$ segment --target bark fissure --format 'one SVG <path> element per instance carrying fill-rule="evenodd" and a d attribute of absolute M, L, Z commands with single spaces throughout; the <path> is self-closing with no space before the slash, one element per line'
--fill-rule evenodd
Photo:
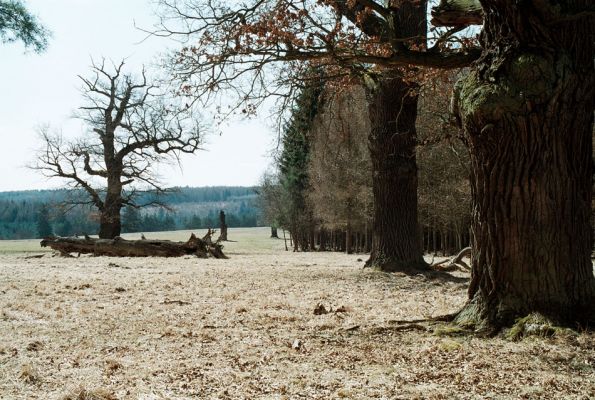
<path fill-rule="evenodd" d="M 477 67 L 457 85 L 458 109 L 470 149 L 472 169 L 471 180 L 473 202 L 472 219 L 472 278 L 469 290 L 469 302 L 459 315 L 459 322 L 471 322 L 487 329 L 496 329 L 530 313 L 537 312 L 561 323 L 592 323 L 595 318 L 595 279 L 590 258 L 592 244 L 590 220 L 591 213 L 593 100 L 595 93 L 595 77 L 592 61 L 584 57 L 583 46 L 593 49 L 592 37 L 594 29 L 579 22 L 568 23 L 564 34 L 549 29 L 548 21 L 536 18 L 545 11 L 534 5 L 518 6 L 506 0 L 485 1 L 485 27 L 481 37 L 485 51 Z M 579 1 L 567 1 L 576 5 L 586 3 Z"/>
<path fill-rule="evenodd" d="M 403 271 L 428 268 L 422 258 L 423 254 L 417 215 L 417 171 L 415 147 L 416 143 L 417 89 L 415 85 L 404 81 L 397 73 L 386 73 L 378 80 L 367 85 L 371 127 L 369 146 L 372 160 L 374 205 L 371 255 L 366 265 L 386 271 Z"/>
<path fill-rule="evenodd" d="M 418 223 L 417 187 L 418 183 L 415 147 L 417 138 L 416 125 L 418 98 L 417 84 L 404 80 L 401 70 L 393 69 L 384 71 L 376 76 L 369 76 L 364 82 L 367 96 L 371 129 L 369 140 L 369 145 L 372 162 L 374 206 L 372 229 L 372 245 L 371 254 L 366 266 L 386 271 L 409 271 L 426 270 L 430 267 L 424 262 L 421 235 Z M 426 0 L 415 4 L 395 2 L 395 10 L 389 19 L 392 35 L 392 43 L 396 50 L 403 51 L 402 38 L 417 38 L 416 45 L 426 47 L 427 25 Z"/>

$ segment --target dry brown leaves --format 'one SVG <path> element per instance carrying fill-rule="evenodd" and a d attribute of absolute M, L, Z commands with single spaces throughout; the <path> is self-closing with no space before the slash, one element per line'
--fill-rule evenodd
<path fill-rule="evenodd" d="M 165 259 L 118 259 L 117 263 L 130 269 L 108 267 L 112 260 L 101 257 L 25 260 L 16 255 L 0 255 L 0 399 L 100 400 L 127 399 L 318 399 L 341 398 L 364 399 L 472 399 L 543 398 L 586 399 L 595 397 L 595 336 L 587 333 L 567 337 L 531 338 L 516 342 L 434 332 L 434 326 L 416 322 L 400 323 L 454 312 L 465 303 L 467 285 L 462 271 L 451 279 L 430 279 L 421 275 L 383 274 L 362 269 L 357 255 L 325 253 L 302 254 L 283 251 L 283 240 L 268 239 L 268 229 L 230 230 L 232 241 L 226 247 L 231 260 Z M 326 313 L 314 313 L 320 304 Z"/>

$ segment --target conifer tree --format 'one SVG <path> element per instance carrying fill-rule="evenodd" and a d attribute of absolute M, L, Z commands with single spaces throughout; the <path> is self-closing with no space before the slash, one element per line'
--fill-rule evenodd
<path fill-rule="evenodd" d="M 36 223 L 38 236 L 41 238 L 47 237 L 53 235 L 53 231 L 52 227 L 50 223 L 49 210 L 46 204 L 42 204 L 37 214 L 37 221 Z"/>
<path fill-rule="evenodd" d="M 0 0 L 0 42 L 7 43 L 11 43 L 19 41 L 27 48 L 31 48 L 38 53 L 43 52 L 47 47 L 47 40 L 50 35 L 49 31 L 43 26 L 40 22 L 25 6 L 20 0 Z"/>
<path fill-rule="evenodd" d="M 310 152 L 309 131 L 320 106 L 323 82 L 322 75 L 319 80 L 313 81 L 301 91 L 297 98 L 289 120 L 285 126 L 282 141 L 283 149 L 279 160 L 280 180 L 289 208 L 289 224 L 288 229 L 292 235 L 294 243 L 294 250 L 306 250 L 313 247 L 313 213 L 306 201 L 306 194 L 309 185 L 308 178 L 309 150 Z"/>

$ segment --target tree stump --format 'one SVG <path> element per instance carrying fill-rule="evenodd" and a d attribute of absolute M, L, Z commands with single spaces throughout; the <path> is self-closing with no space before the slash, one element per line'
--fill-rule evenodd
<path fill-rule="evenodd" d="M 220 235 L 218 241 L 227 241 L 227 227 L 225 219 L 225 214 L 223 210 L 221 210 L 219 214 L 220 228 Z"/>

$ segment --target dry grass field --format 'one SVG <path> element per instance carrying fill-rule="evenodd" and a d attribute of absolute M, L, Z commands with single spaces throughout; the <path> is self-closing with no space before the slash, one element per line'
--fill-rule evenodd
<path fill-rule="evenodd" d="M 403 324 L 398 321 L 420 319 L 454 312 L 465 303 L 467 278 L 463 272 L 438 278 L 380 273 L 361 269 L 363 256 L 326 253 L 285 253 L 282 240 L 268 239 L 268 229 L 231 229 L 225 250 L 230 260 L 174 259 L 115 259 L 100 257 L 60 258 L 39 250 L 37 241 L 0 242 L 0 399 L 106 400 L 111 399 L 449 399 L 595 399 L 595 335 L 582 332 L 546 338 L 528 338 L 515 342 L 501 338 L 485 339 L 450 331 L 447 325 Z M 189 231 L 146 235 L 150 238 L 187 239 Z M 43 258 L 25 258 L 33 254 L 44 254 Z"/>

